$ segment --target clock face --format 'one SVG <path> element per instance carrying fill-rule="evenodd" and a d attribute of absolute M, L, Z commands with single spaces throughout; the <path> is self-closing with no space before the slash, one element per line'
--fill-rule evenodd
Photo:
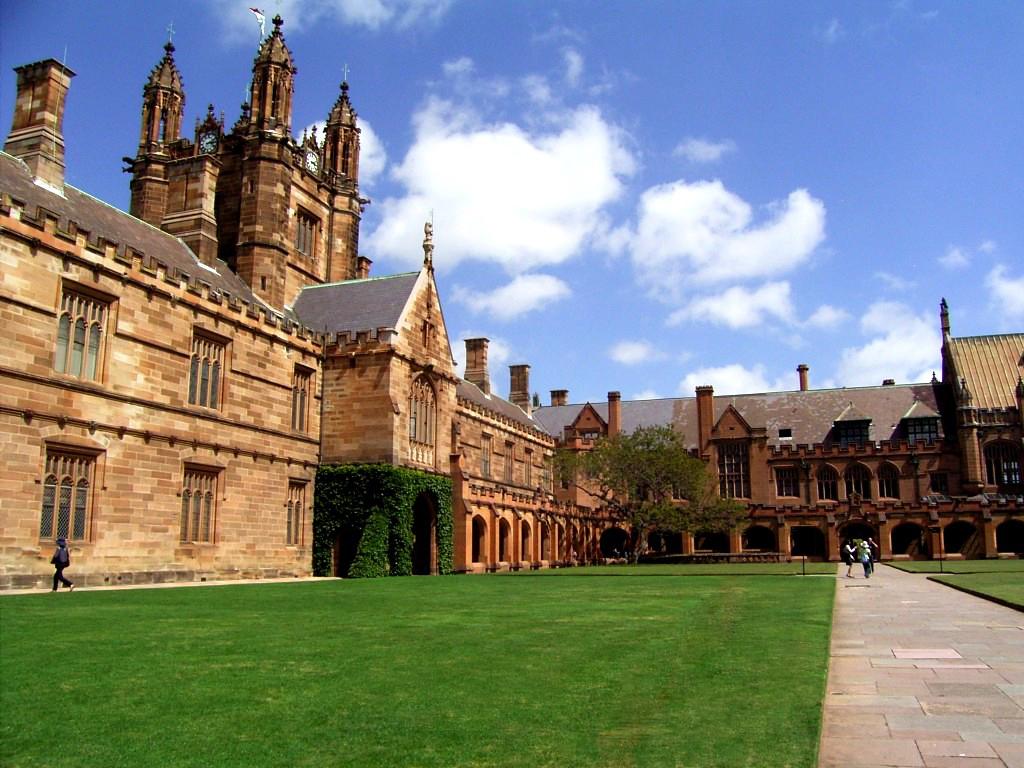
<path fill-rule="evenodd" d="M 305 165 L 308 170 L 314 173 L 318 171 L 319 165 L 319 157 L 316 151 L 312 149 L 307 149 L 305 156 Z"/>
<path fill-rule="evenodd" d="M 212 153 L 216 151 L 218 143 L 218 137 L 216 133 L 210 132 L 200 134 L 199 141 L 199 148 L 202 153 Z"/>

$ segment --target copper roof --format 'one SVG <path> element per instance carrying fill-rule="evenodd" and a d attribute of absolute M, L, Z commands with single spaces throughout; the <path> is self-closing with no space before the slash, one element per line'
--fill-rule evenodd
<path fill-rule="evenodd" d="M 1016 406 L 1015 389 L 1019 378 L 1024 375 L 1024 333 L 953 338 L 948 341 L 948 348 L 958 382 L 962 379 L 966 380 L 967 388 L 971 396 L 971 406 L 982 408 L 1004 408 Z"/>

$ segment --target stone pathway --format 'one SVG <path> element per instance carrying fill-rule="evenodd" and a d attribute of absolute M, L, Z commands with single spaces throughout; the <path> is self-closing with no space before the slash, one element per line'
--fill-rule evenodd
<path fill-rule="evenodd" d="M 845 577 L 846 566 L 839 567 L 827 690 L 818 768 L 854 768 L 894 766 L 997 768 L 1024 768 L 1024 613 L 928 581 L 925 577 L 880 565 L 871 579 Z"/>

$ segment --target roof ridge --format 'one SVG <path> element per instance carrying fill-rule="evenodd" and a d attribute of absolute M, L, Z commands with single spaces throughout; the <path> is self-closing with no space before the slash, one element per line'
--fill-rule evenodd
<path fill-rule="evenodd" d="M 389 280 L 402 277 L 418 276 L 419 271 L 410 271 L 412 272 L 399 273 L 388 275 L 354 279 L 309 285 L 303 287 L 303 291 L 311 289 L 329 287 L 341 285 L 350 285 L 369 282 Z"/>

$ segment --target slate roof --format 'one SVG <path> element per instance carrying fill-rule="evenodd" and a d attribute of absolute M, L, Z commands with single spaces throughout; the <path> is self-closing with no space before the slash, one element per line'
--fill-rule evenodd
<path fill-rule="evenodd" d="M 222 261 L 218 260 L 215 267 L 203 264 L 181 240 L 69 185 L 64 185 L 64 197 L 35 183 L 26 165 L 19 159 L 0 151 L 0 193 L 8 195 L 24 207 L 26 216 L 35 218 L 42 213 L 40 207 L 57 217 L 59 231 L 68 231 L 70 221 L 94 243 L 101 238 L 117 244 L 119 253 L 128 247 L 161 264 L 171 273 L 179 272 L 207 283 L 220 292 L 232 295 L 251 303 L 266 305 L 255 297 L 247 285 Z"/>
<path fill-rule="evenodd" d="M 918 384 L 714 396 L 714 416 L 716 423 L 731 404 L 753 429 L 764 428 L 769 445 L 810 445 L 830 442 L 833 424 L 842 412 L 852 410 L 871 420 L 869 438 L 875 442 L 903 437 L 899 423 L 918 401 L 923 409 L 922 415 L 936 413 L 938 409 L 936 385 Z M 621 402 L 621 429 L 629 433 L 641 426 L 672 425 L 684 435 L 690 448 L 696 448 L 697 436 L 696 397 Z M 583 404 L 561 406 L 546 406 L 534 411 L 534 417 L 550 435 L 560 437 L 564 428 L 572 423 Z M 607 403 L 591 403 L 596 411 L 607 421 Z M 790 429 L 792 438 L 780 438 L 780 429 Z"/>
<path fill-rule="evenodd" d="M 971 406 L 982 408 L 1007 408 L 1016 406 L 1015 389 L 1018 379 L 1024 376 L 1024 333 L 953 338 L 948 341 L 948 348 L 957 377 L 966 379 L 968 390 L 971 396 Z"/>
<path fill-rule="evenodd" d="M 419 271 L 388 276 L 361 279 L 304 287 L 292 307 L 293 313 L 301 324 L 315 331 L 337 332 L 371 330 L 383 327 L 398 329 L 399 320 L 419 277 Z"/>
<path fill-rule="evenodd" d="M 545 432 L 545 428 L 533 418 L 527 415 L 520 407 L 493 394 L 489 395 L 484 394 L 476 385 L 461 378 L 457 385 L 456 392 L 458 397 L 469 401 L 485 409 L 490 410 L 515 422 L 527 428 Z"/>

